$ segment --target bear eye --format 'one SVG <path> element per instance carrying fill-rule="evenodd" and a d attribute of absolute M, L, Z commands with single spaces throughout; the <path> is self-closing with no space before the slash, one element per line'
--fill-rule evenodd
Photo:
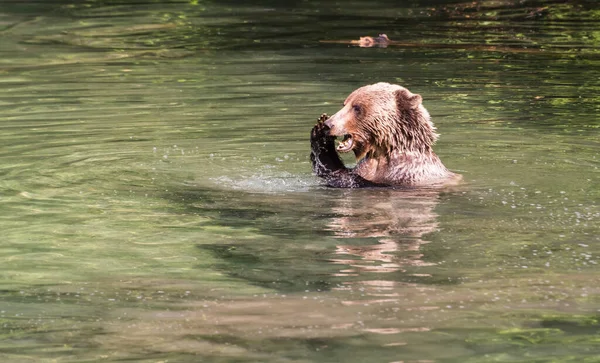
<path fill-rule="evenodd" d="M 359 105 L 353 105 L 352 109 L 353 109 L 354 112 L 359 113 L 361 112 L 361 106 Z"/>

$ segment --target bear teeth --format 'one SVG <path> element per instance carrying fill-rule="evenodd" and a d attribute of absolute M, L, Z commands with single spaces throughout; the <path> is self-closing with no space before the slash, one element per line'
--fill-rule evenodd
<path fill-rule="evenodd" d="M 347 152 L 351 150 L 353 146 L 353 139 L 351 135 L 345 135 L 343 140 L 339 142 L 338 146 L 337 147 L 337 151 L 342 152 Z"/>

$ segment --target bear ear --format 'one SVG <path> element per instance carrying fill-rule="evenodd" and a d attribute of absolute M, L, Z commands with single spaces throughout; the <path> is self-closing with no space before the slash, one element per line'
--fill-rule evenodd
<path fill-rule="evenodd" d="M 399 108 L 404 109 L 416 109 L 422 102 L 422 97 L 418 94 L 414 94 L 406 89 L 401 89 L 396 92 L 396 100 Z"/>
<path fill-rule="evenodd" d="M 416 109 L 422 102 L 422 97 L 418 94 L 413 94 L 411 98 L 410 99 L 410 103 L 413 109 Z"/>

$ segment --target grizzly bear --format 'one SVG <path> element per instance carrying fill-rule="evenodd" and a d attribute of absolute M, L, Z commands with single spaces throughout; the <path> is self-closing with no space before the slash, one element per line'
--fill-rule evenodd
<path fill-rule="evenodd" d="M 457 183 L 462 177 L 448 170 L 431 148 L 438 137 L 428 112 L 422 105 L 422 97 L 401 86 L 382 82 L 362 87 L 350 94 L 344 102 L 344 107 L 332 116 L 322 115 L 311 131 L 311 160 L 314 173 L 325 180 L 328 186 L 343 188 L 374 187 L 388 187 L 439 186 Z M 345 153 L 353 150 L 357 162 L 356 166 L 350 169 L 345 167 L 337 152 Z M 336 148 L 335 137 L 343 137 Z"/>

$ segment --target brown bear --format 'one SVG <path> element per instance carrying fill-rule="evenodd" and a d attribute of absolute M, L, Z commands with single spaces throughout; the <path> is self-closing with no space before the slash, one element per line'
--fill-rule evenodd
<path fill-rule="evenodd" d="M 448 170 L 433 151 L 432 146 L 438 138 L 428 112 L 422 105 L 422 97 L 401 86 L 383 82 L 358 88 L 346 98 L 343 108 L 332 116 L 322 115 L 311 132 L 311 158 L 314 174 L 324 178 L 328 186 L 346 188 L 392 186 L 439 186 L 456 184 L 462 177 Z M 358 164 L 352 169 L 346 168 L 337 153 L 353 151 Z M 336 148 L 334 141 L 336 137 L 343 137 Z"/>

